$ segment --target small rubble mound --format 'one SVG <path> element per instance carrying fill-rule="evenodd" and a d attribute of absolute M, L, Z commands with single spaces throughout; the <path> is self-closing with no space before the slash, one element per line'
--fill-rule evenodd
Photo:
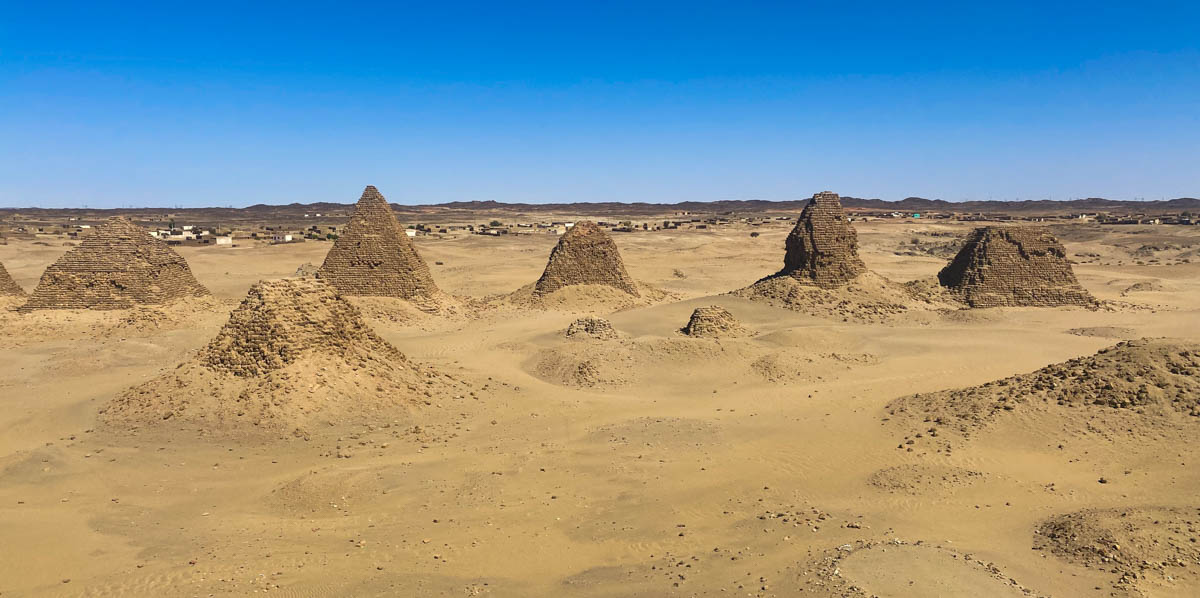
<path fill-rule="evenodd" d="M 637 286 L 626 270 L 619 252 L 611 237 L 594 222 L 582 221 L 577 223 L 563 235 L 551 253 L 545 270 L 534 286 L 534 294 L 545 295 L 570 285 L 603 285 L 615 288 L 635 297 L 639 295 Z"/>
<path fill-rule="evenodd" d="M 783 269 L 744 288 L 732 292 L 735 296 L 821 317 L 860 321 L 881 321 L 890 319 L 915 307 L 931 308 L 946 307 L 937 295 L 927 296 L 868 271 L 858 254 L 856 232 L 844 214 L 838 194 L 826 191 L 814 195 L 802 212 L 795 226 L 787 238 Z"/>
<path fill-rule="evenodd" d="M 893 415 L 920 418 L 933 425 L 917 438 L 938 436 L 939 426 L 947 426 L 964 433 L 987 426 L 1011 412 L 1037 413 L 1053 411 L 1055 421 L 1065 423 L 1071 414 L 1086 420 L 1088 428 L 1099 429 L 1105 426 L 1133 431 L 1138 420 L 1185 421 L 1200 422 L 1200 344 L 1159 339 L 1142 339 L 1122 342 L 1091 355 L 1048 366 L 1031 373 L 1013 376 L 978 386 L 903 397 L 888 404 L 887 409 Z"/>
<path fill-rule="evenodd" d="M 1121 295 L 1123 297 L 1134 293 L 1145 292 L 1153 292 L 1165 290 L 1160 281 L 1155 280 L 1151 281 L 1143 281 L 1135 283 L 1122 290 Z"/>
<path fill-rule="evenodd" d="M 1066 331 L 1069 334 L 1085 337 L 1109 338 L 1118 339 L 1130 339 L 1136 337 L 1137 333 L 1134 329 L 1126 327 L 1104 326 L 1097 326 L 1093 327 L 1083 327 L 1070 329 Z"/>
<path fill-rule="evenodd" d="M 565 332 L 565 336 L 569 338 L 587 338 L 603 340 L 609 340 L 619 338 L 620 334 L 616 331 L 608 320 L 596 317 L 584 317 L 573 321 L 568 327 Z"/>
<path fill-rule="evenodd" d="M 1200 563 L 1200 508 L 1139 507 L 1133 508 L 1087 509 L 1055 516 L 1043 521 L 1035 532 L 1033 548 L 1053 555 L 1070 563 L 1110 571 L 1119 575 L 1113 586 L 1139 596 L 1143 584 L 1176 584 L 1185 579 L 1196 581 L 1195 569 Z"/>
<path fill-rule="evenodd" d="M 294 274 L 294 277 L 301 278 L 313 278 L 317 276 L 320 268 L 310 262 L 306 262 L 297 268 Z"/>
<path fill-rule="evenodd" d="M 981 472 L 953 466 L 921 465 L 914 464 L 889 467 L 878 470 L 869 476 L 868 483 L 879 490 L 891 493 L 911 495 L 919 495 L 934 492 L 951 492 L 960 488 L 969 487 L 984 479 L 985 475 Z"/>
<path fill-rule="evenodd" d="M 938 273 L 938 280 L 972 308 L 1015 306 L 1050 307 L 1068 305 L 1091 307 L 1097 304 L 1096 299 L 1078 283 L 1062 245 L 1047 228 L 1039 226 L 990 226 L 975 229 L 954 259 Z"/>
<path fill-rule="evenodd" d="M 242 304 L 234 310 L 224 328 L 195 358 L 163 376 L 122 393 L 102 413 L 102 420 L 116 427 L 151 425 L 170 419 L 199 425 L 203 433 L 218 432 L 231 428 L 255 428 L 271 432 L 305 433 L 305 428 L 318 420 L 330 424 L 384 417 L 383 412 L 402 411 L 407 407 L 453 390 L 461 382 L 414 363 L 368 328 L 357 309 L 324 282 L 310 279 L 285 279 L 254 284 Z"/>
<path fill-rule="evenodd" d="M 688 324 L 680 330 L 683 334 L 694 337 L 703 337 L 712 338 L 742 336 L 748 335 L 749 331 L 740 324 L 729 311 L 720 306 L 713 305 L 705 307 L 696 308 L 691 315 Z"/>
<path fill-rule="evenodd" d="M 845 216 L 837 193 L 825 191 L 814 195 L 802 212 L 796 225 L 786 239 L 785 266 L 776 276 L 789 276 L 828 289 L 843 286 L 867 270 L 858 255 L 856 232 Z"/>
<path fill-rule="evenodd" d="M 330 250 L 318 272 L 318 277 L 333 285 L 341 294 L 349 296 L 375 296 L 408 299 L 429 298 L 439 294 L 427 265 L 417 252 L 405 229 L 400 225 L 385 198 L 374 186 L 367 186 L 356 206 L 352 217 Z"/>
<path fill-rule="evenodd" d="M 1 262 L 0 262 L 0 297 L 25 297 L 25 292 L 11 277 Z"/>
<path fill-rule="evenodd" d="M 160 305 L 184 298 L 209 296 L 209 291 L 197 282 L 184 259 L 164 242 L 151 236 L 125 217 L 112 217 L 84 238 L 79 245 L 62 256 L 44 272 L 38 285 L 21 311 L 26 312 L 38 309 L 87 309 L 102 310 L 125 309 L 138 305 Z"/>

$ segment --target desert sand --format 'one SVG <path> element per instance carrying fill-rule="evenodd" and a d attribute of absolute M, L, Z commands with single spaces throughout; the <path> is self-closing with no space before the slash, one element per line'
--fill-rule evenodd
<path fill-rule="evenodd" d="M 1200 596 L 1200 407 L 1193 410 L 1200 308 L 1200 227 L 1064 225 L 1051 227 L 1097 306 L 964 308 L 934 298 L 917 308 L 868 314 L 796 309 L 731 293 L 781 270 L 790 221 L 750 227 L 613 234 L 630 279 L 661 293 L 648 303 L 589 301 L 587 293 L 532 305 L 510 300 L 514 292 L 540 279 L 557 236 L 535 235 L 418 237 L 414 242 L 439 290 L 457 299 L 455 311 L 415 309 L 397 299 L 348 297 L 358 312 L 337 309 L 370 347 L 334 343 L 344 360 L 317 360 L 279 383 L 293 401 L 272 406 L 285 411 L 331 396 L 378 392 L 396 399 L 355 417 L 311 415 L 264 427 L 196 402 L 176 406 L 177 417 L 137 407 L 125 418 L 111 406 L 131 392 L 179 398 L 165 381 L 199 367 L 253 285 L 323 263 L 331 243 L 178 248 L 198 282 L 213 294 L 163 307 L 15 312 L 25 299 L 7 298 L 0 320 L 0 596 L 725 596 Z M 936 279 L 973 228 L 968 222 L 855 221 L 865 286 L 891 298 L 903 285 Z M 1128 361 L 1129 404 L 1051 401 L 1034 372 L 1140 338 L 1168 338 L 1167 363 Z M 15 240 L 0 247 L 0 262 L 26 293 L 68 248 Z M 954 397 L 981 397 L 977 386 L 1016 376 L 1026 393 L 1013 409 L 962 399 L 987 417 L 953 421 Z M 387 371 L 388 386 L 374 387 L 375 369 L 396 359 L 439 381 L 435 393 L 412 391 L 416 373 Z M 718 322 L 683 334 L 695 309 L 720 306 Z M 323 379 L 353 370 L 354 385 Z M 1138 377 L 1149 373 L 1158 386 L 1140 389 Z"/>

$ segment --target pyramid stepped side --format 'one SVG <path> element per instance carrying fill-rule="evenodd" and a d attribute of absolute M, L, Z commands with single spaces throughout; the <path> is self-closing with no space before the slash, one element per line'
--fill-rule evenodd
<path fill-rule="evenodd" d="M 616 245 L 608 234 L 593 222 L 585 221 L 578 223 L 565 233 L 551 252 L 546 269 L 535 285 L 534 292 L 538 294 L 547 294 L 567 286 L 589 284 L 611 286 L 634 296 L 639 296 L 636 284 L 626 270 Z"/>
<path fill-rule="evenodd" d="M 258 376 L 286 367 L 307 355 L 318 353 L 344 357 L 349 362 L 351 356 L 374 355 L 393 361 L 404 361 L 404 355 L 370 330 L 355 307 L 340 297 L 333 287 L 319 280 L 309 279 L 283 279 L 255 284 L 238 308 L 233 311 L 227 324 L 200 354 L 199 361 L 209 368 L 243 377 Z"/>
<path fill-rule="evenodd" d="M 318 272 L 319 277 L 332 285 L 343 295 L 392 297 L 405 299 L 426 298 L 435 295 L 438 291 L 428 267 L 399 223 L 386 200 L 374 186 L 368 186 L 364 191 L 347 226 L 331 248 Z"/>
<path fill-rule="evenodd" d="M 13 280 L 2 264 L 0 264 L 0 296 L 7 296 L 24 297 L 26 292 Z"/>
<path fill-rule="evenodd" d="M 983 227 L 974 230 L 959 253 L 938 275 L 940 284 L 958 293 L 972 307 L 1024 306 L 1047 307 L 1066 305 L 1094 306 L 1096 299 L 1078 283 L 1062 245 L 1047 228 L 1038 226 L 1016 226 L 1012 227 Z"/>
<path fill-rule="evenodd" d="M 122 309 L 140 305 L 164 304 L 178 299 L 207 296 L 209 292 L 196 280 L 182 256 L 127 219 L 114 216 L 98 227 L 77 246 L 62 256 L 44 272 L 37 287 L 21 310 L 48 309 Z"/>
<path fill-rule="evenodd" d="M 785 266 L 777 275 L 787 275 L 805 282 L 809 282 L 823 288 L 834 288 L 844 285 L 866 271 L 865 265 L 858 256 L 856 232 L 847 219 L 840 204 L 840 197 L 835 193 L 826 191 L 814 195 L 806 207 L 786 240 Z"/>

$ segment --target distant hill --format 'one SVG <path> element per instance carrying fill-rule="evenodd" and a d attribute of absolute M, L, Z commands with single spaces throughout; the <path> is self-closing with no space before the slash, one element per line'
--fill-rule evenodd
<path fill-rule="evenodd" d="M 392 204 L 394 211 L 411 221 L 426 217 L 467 220 L 495 215 L 542 214 L 567 214 L 592 217 L 655 216 L 678 212 L 702 214 L 779 212 L 798 213 L 809 200 L 805 198 L 785 201 L 750 200 L 688 201 L 675 203 L 617 202 L 528 204 L 487 201 L 452 202 L 437 204 L 415 205 Z M 1041 200 L 1006 201 L 972 201 L 958 202 L 912 197 L 896 201 L 842 197 L 845 208 L 905 212 L 944 212 L 1004 214 L 1059 214 L 1080 212 L 1153 213 L 1172 213 L 1184 211 L 1200 211 L 1200 199 L 1192 198 L 1146 201 L 1127 201 L 1092 198 L 1063 201 Z M 167 220 L 174 217 L 203 222 L 290 221 L 321 213 L 323 220 L 348 218 L 353 204 L 319 202 L 307 204 L 294 203 L 281 205 L 256 204 L 245 208 L 146 208 L 94 209 L 0 208 L 0 218 L 18 213 L 27 218 L 54 220 L 73 217 L 83 221 L 101 220 L 112 215 L 127 215 L 143 221 Z"/>

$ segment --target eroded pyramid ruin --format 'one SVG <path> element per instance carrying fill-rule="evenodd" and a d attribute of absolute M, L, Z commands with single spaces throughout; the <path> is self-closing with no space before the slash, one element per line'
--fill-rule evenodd
<path fill-rule="evenodd" d="M 867 270 L 857 253 L 857 235 L 844 213 L 837 193 L 826 191 L 814 195 L 799 217 L 796 225 L 786 239 L 785 267 L 776 275 L 787 275 L 804 282 L 809 282 L 823 288 L 836 288 L 844 285 Z"/>
<path fill-rule="evenodd" d="M 386 200 L 374 186 L 367 186 L 362 195 L 349 222 L 328 253 L 318 273 L 319 277 L 332 285 L 343 295 L 389 297 L 405 299 L 430 298 L 438 292 L 428 267 L 399 223 Z"/>
<path fill-rule="evenodd" d="M 1048 307 L 1066 305 L 1090 306 L 1096 304 L 1096 299 L 1078 283 L 1062 245 L 1047 228 L 1039 226 L 991 226 L 974 229 L 957 255 L 938 275 L 940 284 L 956 293 L 971 307 L 1026 306 Z"/>
<path fill-rule="evenodd" d="M 748 332 L 729 311 L 720 306 L 714 305 L 694 309 L 687 325 L 681 330 L 683 334 L 694 337 L 706 337 L 711 338 L 746 335 Z"/>
<path fill-rule="evenodd" d="M 604 340 L 617 339 L 620 335 L 608 320 L 597 317 L 585 317 L 577 319 L 570 324 L 565 332 L 565 336 L 569 338 L 588 338 Z"/>
<path fill-rule="evenodd" d="M 218 427 L 247 425 L 268 430 L 303 429 L 315 419 L 329 423 L 370 418 L 374 412 L 414 404 L 459 383 L 426 367 L 415 364 L 370 329 L 356 307 L 344 299 L 333 287 L 318 279 L 290 279 L 256 283 L 216 337 L 192 360 L 161 377 L 124 392 L 103 413 L 103 419 L 112 423 L 149 424 L 169 419 L 211 423 Z"/>
<path fill-rule="evenodd" d="M 40 309 L 89 309 L 102 310 L 131 308 L 137 305 L 162 305 L 182 298 L 208 296 L 209 292 L 194 277 L 184 259 L 166 244 L 124 217 L 112 217 L 84 237 L 80 244 L 62 256 L 44 272 L 29 301 L 19 309 L 25 311 Z"/>
<path fill-rule="evenodd" d="M 264 375 L 286 367 L 311 354 L 339 355 L 350 361 L 361 359 L 405 360 L 400 352 L 376 335 L 363 320 L 355 307 L 340 297 L 330 285 L 311 279 L 286 279 L 258 283 L 252 287 L 239 307 L 232 312 L 226 325 L 200 354 L 200 362 L 212 369 L 244 377 Z"/>
<path fill-rule="evenodd" d="M 0 264 L 0 297 L 6 296 L 13 297 L 23 297 L 25 294 L 24 290 L 13 280 L 2 264 Z"/>
<path fill-rule="evenodd" d="M 626 270 L 619 252 L 611 237 L 594 222 L 584 221 L 577 223 L 562 236 L 550 255 L 546 269 L 535 285 L 534 294 L 547 294 L 571 285 L 607 285 L 636 297 L 640 295 L 637 286 Z"/>

